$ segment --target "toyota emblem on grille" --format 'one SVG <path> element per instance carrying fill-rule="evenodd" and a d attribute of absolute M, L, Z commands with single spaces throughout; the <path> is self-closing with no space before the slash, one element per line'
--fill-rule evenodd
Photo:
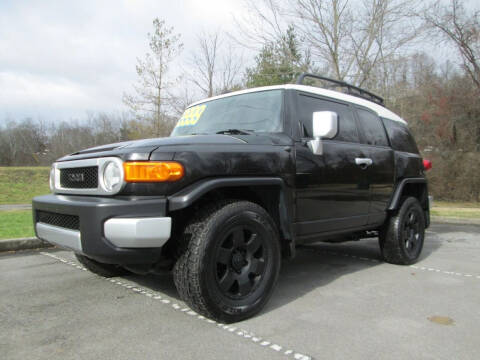
<path fill-rule="evenodd" d="M 74 182 L 83 182 L 84 180 L 84 173 L 71 173 L 67 175 L 69 176 L 68 177 L 69 181 Z"/>

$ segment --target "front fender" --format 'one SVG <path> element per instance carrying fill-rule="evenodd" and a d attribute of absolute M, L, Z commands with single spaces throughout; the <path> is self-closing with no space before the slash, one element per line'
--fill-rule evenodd
<path fill-rule="evenodd" d="M 282 237 L 289 242 L 290 256 L 293 257 L 295 248 L 294 233 L 292 230 L 293 222 L 293 192 L 286 184 L 282 178 L 276 177 L 226 177 L 222 178 L 205 179 L 190 185 L 178 192 L 168 197 L 168 211 L 174 211 L 183 209 L 188 207 L 210 191 L 221 188 L 240 187 L 245 186 L 245 187 L 268 186 L 278 186 L 279 190 L 279 202 L 278 206 L 279 224 Z"/>

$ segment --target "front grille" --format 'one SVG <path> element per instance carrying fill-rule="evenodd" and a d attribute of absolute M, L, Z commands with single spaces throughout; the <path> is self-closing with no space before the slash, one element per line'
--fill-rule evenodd
<path fill-rule="evenodd" d="M 37 210 L 36 213 L 36 221 L 44 223 L 51 225 L 69 229 L 74 230 L 80 230 L 79 218 L 78 216 L 63 214 Z"/>
<path fill-rule="evenodd" d="M 91 167 L 84 167 L 68 168 L 60 169 L 60 184 L 62 188 L 85 189 L 96 189 L 98 185 L 98 166 L 93 166 Z"/>

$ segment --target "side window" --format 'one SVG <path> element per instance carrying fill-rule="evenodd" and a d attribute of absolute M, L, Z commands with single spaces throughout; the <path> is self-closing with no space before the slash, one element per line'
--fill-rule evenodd
<path fill-rule="evenodd" d="M 339 129 L 338 133 L 333 140 L 352 142 L 359 142 L 358 134 L 352 110 L 346 105 L 339 103 L 325 100 L 301 94 L 298 95 L 299 101 L 298 105 L 299 109 L 299 121 L 303 127 L 304 135 L 307 137 L 312 137 L 312 120 L 313 112 L 320 111 L 332 111 L 338 113 L 339 125 Z"/>
<path fill-rule="evenodd" d="M 381 121 L 379 117 L 369 111 L 357 108 L 357 112 L 359 119 L 359 126 L 362 130 L 367 144 L 371 145 L 382 146 L 387 146 L 389 145 L 387 137 L 383 126 Z"/>
<path fill-rule="evenodd" d="M 388 119 L 382 118 L 384 124 L 393 149 L 400 151 L 414 153 L 418 154 L 419 152 L 417 146 L 413 137 L 408 129 L 406 125 L 400 122 Z"/>

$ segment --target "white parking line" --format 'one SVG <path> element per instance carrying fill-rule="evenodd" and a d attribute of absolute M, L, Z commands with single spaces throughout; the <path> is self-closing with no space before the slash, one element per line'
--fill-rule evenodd
<path fill-rule="evenodd" d="M 113 278 L 105 278 L 98 276 L 98 277 L 116 285 L 121 286 L 138 294 L 144 295 L 152 299 L 159 300 L 159 304 L 170 304 L 170 308 L 176 311 L 181 312 L 193 318 L 207 322 L 207 323 L 216 325 L 218 328 L 230 333 L 234 334 L 242 338 L 267 348 L 281 354 L 284 347 L 258 336 L 251 332 L 246 330 L 240 329 L 232 325 L 222 324 L 198 314 L 194 311 L 187 307 L 183 308 L 172 299 L 168 299 L 165 295 L 154 292 L 148 289 L 144 289 L 137 286 L 134 286 L 124 281 L 120 281 Z M 66 264 L 70 265 L 75 268 L 81 270 L 88 270 L 76 262 L 67 260 L 56 255 L 46 252 L 40 252 L 40 254 L 49 257 Z M 283 351 L 284 356 L 299 360 L 311 360 L 312 357 L 295 351 L 290 349 Z"/>
<path fill-rule="evenodd" d="M 441 270 L 436 268 L 420 266 L 416 265 L 410 265 L 409 267 L 414 269 L 419 270 L 430 272 L 440 273 L 448 275 L 458 276 L 475 279 L 480 279 L 480 275 L 473 275 L 473 274 L 450 271 Z M 346 253 L 341 253 L 333 251 L 321 249 L 316 249 L 312 247 L 303 247 L 303 248 L 317 253 L 338 256 L 346 257 L 364 261 L 379 263 L 382 261 L 372 258 L 361 257 L 353 255 Z"/>
<path fill-rule="evenodd" d="M 480 276 L 476 276 L 471 274 L 465 273 L 456 272 L 452 271 L 447 271 L 429 267 L 418 266 L 414 265 L 410 265 L 410 267 L 418 270 L 427 271 L 433 272 L 446 274 L 449 275 L 461 276 L 469 278 L 475 278 L 480 279 Z"/>

